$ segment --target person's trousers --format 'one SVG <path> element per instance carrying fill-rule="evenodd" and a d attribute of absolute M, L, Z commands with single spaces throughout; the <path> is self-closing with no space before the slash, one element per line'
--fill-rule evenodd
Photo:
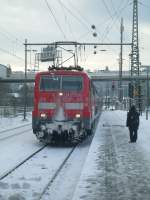
<path fill-rule="evenodd" d="M 130 137 L 130 142 L 136 142 L 137 140 L 137 129 L 129 127 Z"/>

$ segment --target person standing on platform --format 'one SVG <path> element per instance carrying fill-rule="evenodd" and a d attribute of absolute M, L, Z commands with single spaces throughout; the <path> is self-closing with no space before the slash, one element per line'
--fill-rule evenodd
<path fill-rule="evenodd" d="M 139 114 L 136 109 L 137 108 L 133 105 L 132 105 L 128 113 L 127 114 L 127 120 L 126 125 L 129 129 L 130 135 L 130 142 L 133 143 L 137 141 L 137 134 L 139 133 L 137 133 L 139 125 Z"/>

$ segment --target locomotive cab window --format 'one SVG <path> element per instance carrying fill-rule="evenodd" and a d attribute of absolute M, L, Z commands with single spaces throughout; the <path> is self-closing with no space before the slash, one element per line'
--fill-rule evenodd
<path fill-rule="evenodd" d="M 63 76 L 62 79 L 62 91 L 81 91 L 82 89 L 82 77 L 68 76 Z"/>
<path fill-rule="evenodd" d="M 60 90 L 60 77 L 58 76 L 42 76 L 40 82 L 40 90 L 43 91 L 49 91 L 56 90 Z"/>
<path fill-rule="evenodd" d="M 83 85 L 82 81 L 82 77 L 70 76 L 57 76 L 53 75 L 55 76 L 41 76 L 40 85 L 40 91 L 61 91 L 59 90 L 66 91 L 81 91 L 83 86 L 81 85 Z"/>

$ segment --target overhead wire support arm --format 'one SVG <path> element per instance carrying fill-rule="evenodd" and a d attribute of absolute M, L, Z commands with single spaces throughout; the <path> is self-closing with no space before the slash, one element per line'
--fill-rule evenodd
<path fill-rule="evenodd" d="M 125 45 L 130 46 L 132 46 L 132 43 L 129 42 L 125 43 L 120 44 L 122 43 L 98 43 L 82 42 L 82 43 L 70 41 L 60 41 L 60 42 L 44 43 L 28 43 L 27 45 L 37 46 L 40 45 L 38 46 L 51 45 L 57 45 L 55 46 L 60 45 L 64 46 L 67 45 L 65 46 L 69 45 L 67 46 L 71 45 L 74 46 L 72 45 L 81 46 L 91 46 L 98 45 L 96 46 L 101 45 L 99 46 L 103 45 L 114 46 L 112 45 L 117 46 L 123 45 L 127 46 Z"/>
<path fill-rule="evenodd" d="M 58 66 L 63 66 L 61 65 L 75 56 L 73 54 L 72 56 L 62 62 L 63 63 L 58 64 Z"/>

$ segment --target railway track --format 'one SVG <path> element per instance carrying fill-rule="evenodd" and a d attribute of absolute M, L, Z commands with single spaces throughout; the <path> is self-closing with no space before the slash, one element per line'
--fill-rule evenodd
<path fill-rule="evenodd" d="M 0 176 L 0 182 L 2 180 L 9 175 L 14 171 L 21 166 L 26 162 L 37 154 L 44 149 L 47 145 L 42 146 L 40 149 L 39 149 L 24 159 L 24 160 L 17 164 L 12 168 L 8 170 L 1 175 Z"/>
<path fill-rule="evenodd" d="M 28 131 L 31 131 L 31 128 L 25 128 L 28 127 L 32 124 L 30 123 L 31 124 L 24 125 L 10 129 L 5 130 L 0 132 L 0 141 L 13 137 L 19 135 L 23 134 Z"/>
<path fill-rule="evenodd" d="M 68 165 L 68 162 L 72 167 L 73 173 L 65 176 L 68 177 L 72 174 L 75 174 L 73 169 L 77 161 L 79 162 L 80 156 L 83 164 L 84 161 L 85 153 L 81 155 L 82 150 L 87 146 L 86 149 L 89 148 L 89 141 L 86 145 L 86 141 L 73 147 L 54 147 L 46 145 L 41 146 L 31 154 L 29 154 L 21 161 L 16 164 L 12 165 L 11 169 L 8 169 L 8 164 L 6 171 L 4 167 L 3 174 L 0 175 L 0 197 L 8 199 L 22 199 L 41 200 L 45 198 L 51 189 L 53 189 Z M 71 189 L 71 193 L 73 193 L 73 188 L 75 188 L 74 184 Z M 67 178 L 65 178 L 65 182 L 69 182 Z M 78 170 L 78 174 L 80 174 L 81 170 Z M 34 145 L 39 145 L 38 143 L 34 143 Z M 74 161 L 71 160 L 75 157 Z M 78 176 L 72 179 L 77 178 Z"/>
<path fill-rule="evenodd" d="M 29 123 L 24 125 L 18 126 L 13 128 L 7 129 L 0 131 L 0 134 L 2 134 L 6 132 L 18 129 L 31 125 L 31 123 Z"/>
<path fill-rule="evenodd" d="M 12 173 L 20 167 L 26 162 L 32 158 L 37 154 L 43 150 L 47 145 L 42 146 L 40 149 L 39 149 L 30 155 L 26 158 L 11 169 L 7 171 L 1 175 L 0 176 L 0 181 L 2 180 Z M 44 194 L 46 190 L 55 179 L 59 173 L 60 171 L 63 167 L 73 152 L 76 147 L 75 145 L 67 155 L 61 164 L 56 171 L 51 179 L 47 185 L 44 189 L 42 193 L 43 194 Z"/>
<path fill-rule="evenodd" d="M 64 148 L 65 147 L 59 149 L 59 147 L 55 147 L 55 148 L 45 145 L 35 152 L 33 153 L 21 162 L 19 163 L 15 166 L 1 175 L 0 178 L 0 182 L 1 184 L 9 182 L 10 179 L 12 183 L 12 177 L 14 177 L 14 181 L 16 181 L 18 175 L 15 175 L 18 173 L 24 175 L 24 173 L 22 169 L 26 166 L 31 165 L 35 166 L 34 162 L 35 163 L 39 163 L 40 158 L 39 157 L 41 156 L 37 156 L 41 153 L 44 156 L 42 157 L 47 157 L 47 155 L 45 155 L 44 151 L 46 148 L 48 153 L 49 151 L 49 156 L 51 153 L 52 161 L 53 161 L 55 156 L 53 155 L 55 151 L 59 154 L 59 151 L 63 150 Z M 51 185 L 54 181 L 60 172 L 63 168 L 66 163 L 74 151 L 76 147 L 76 146 L 73 147 L 65 148 L 63 155 L 63 160 L 61 155 L 60 159 L 58 155 L 57 158 L 59 161 L 59 162 L 57 161 L 57 166 L 50 166 L 48 167 L 53 168 L 49 170 L 53 172 L 48 174 L 50 176 L 46 182 L 41 189 L 41 190 L 36 199 L 40 200 L 43 196 L 47 190 Z M 0 186 L 0 194 L 5 196 L 5 195 L 7 196 L 9 192 L 2 190 Z M 27 168 L 28 174 L 28 176 L 31 176 L 32 178 L 32 174 L 30 175 L 29 174 L 32 173 L 34 172 Z M 42 174 L 42 168 L 44 169 L 44 167 L 43 167 L 39 170 L 41 170 L 41 173 L 38 169 L 38 173 L 41 174 Z M 37 166 L 39 165 L 43 166 L 40 164 L 36 164 Z M 8 198 L 11 198 L 11 196 L 8 196 Z M 24 194 L 25 198 L 26 197 L 25 195 L 27 194 Z M 29 197 L 27 198 L 32 199 L 31 197 L 29 198 Z M 37 169 L 35 169 L 34 174 L 36 170 Z M 21 191 L 20 189 L 19 193 Z M 50 159 L 49 162 L 51 161 Z M 27 163 L 29 162 L 30 164 Z M 61 151 L 60 153 L 61 154 Z"/>
<path fill-rule="evenodd" d="M 41 200 L 43 196 L 46 192 L 47 190 L 51 185 L 59 174 L 60 172 L 63 168 L 70 157 L 74 150 L 75 150 L 76 146 L 74 147 L 73 147 L 66 157 L 56 171 L 50 180 L 45 187 L 41 193 L 41 194 L 38 199 L 39 200 Z"/>

